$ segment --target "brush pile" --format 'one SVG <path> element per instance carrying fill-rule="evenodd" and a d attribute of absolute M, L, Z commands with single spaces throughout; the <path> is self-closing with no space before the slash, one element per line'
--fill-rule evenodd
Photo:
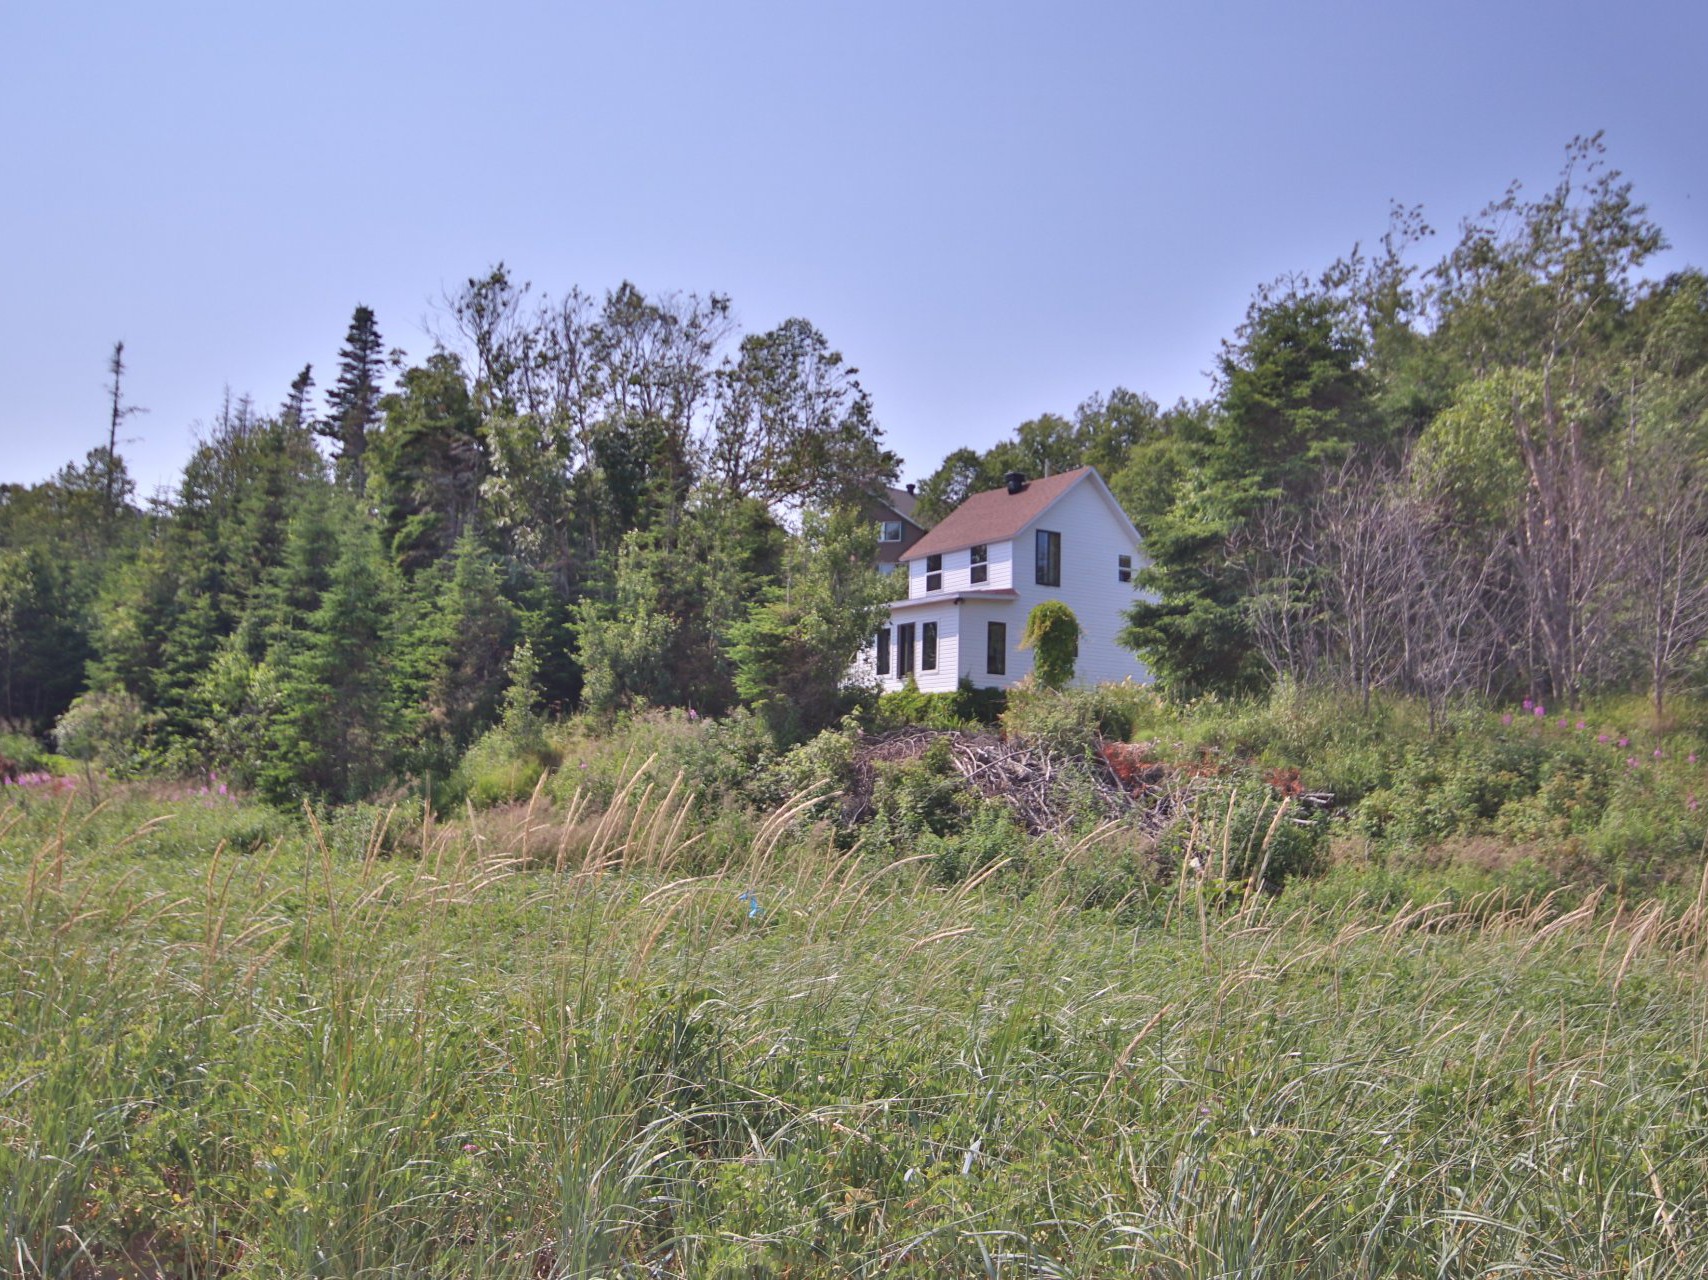
<path fill-rule="evenodd" d="M 842 821 L 853 826 L 871 816 L 878 765 L 916 760 L 939 742 L 947 742 L 949 760 L 966 785 L 985 798 L 1003 803 L 1026 831 L 1034 836 L 1062 831 L 1090 816 L 1105 822 L 1131 823 L 1153 835 L 1168 827 L 1183 810 L 1197 780 L 1152 763 L 1137 765 L 1110 749 L 1089 757 L 1064 751 L 1034 737 L 981 732 L 912 728 L 866 737 L 857 747 L 842 804 Z"/>

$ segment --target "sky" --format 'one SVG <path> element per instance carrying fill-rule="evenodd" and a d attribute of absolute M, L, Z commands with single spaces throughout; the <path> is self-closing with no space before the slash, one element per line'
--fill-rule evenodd
<path fill-rule="evenodd" d="M 744 333 L 803 315 L 856 367 L 906 479 L 922 479 L 955 447 L 987 447 L 1025 420 L 1122 385 L 1166 403 L 1210 394 L 1208 371 L 1259 284 L 1288 272 L 1314 273 L 1385 230 L 1390 201 L 1420 205 L 1438 233 L 1421 256 L 1444 254 L 1461 222 L 1520 180 L 1535 195 L 1553 186 L 1572 137 L 1604 130 L 1608 155 L 1674 245 L 1650 272 L 1708 265 L 1708 114 L 1701 86 L 1708 4 L 1675 2 L 1425 3 L 823 3 L 212 3 L 10 0 L 0 6 L 0 290 L 0 482 L 37 482 L 107 439 L 106 365 L 115 340 L 125 342 L 127 419 L 122 450 L 144 497 L 171 484 L 228 390 L 271 411 L 306 362 L 324 391 L 355 305 L 372 306 L 385 341 L 420 360 L 431 350 L 436 299 L 499 262 L 548 295 L 634 283 L 646 292 L 727 293 Z"/>

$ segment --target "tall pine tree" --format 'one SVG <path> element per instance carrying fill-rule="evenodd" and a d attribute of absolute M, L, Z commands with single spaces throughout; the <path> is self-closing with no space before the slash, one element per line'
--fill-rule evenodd
<path fill-rule="evenodd" d="M 338 477 L 358 494 L 364 491 L 366 484 L 365 456 L 368 430 L 380 420 L 380 385 L 384 364 L 383 343 L 371 307 L 357 305 L 339 357 L 339 372 L 334 385 L 327 395 L 327 418 L 315 426 L 317 433 L 333 441 Z"/>

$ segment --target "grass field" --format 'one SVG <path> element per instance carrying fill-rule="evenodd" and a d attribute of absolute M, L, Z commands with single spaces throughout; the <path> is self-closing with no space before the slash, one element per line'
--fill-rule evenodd
<path fill-rule="evenodd" d="M 0 816 L 0 1268 L 23 1276 L 1039 1276 L 1246 1277 L 1699 1276 L 1708 1272 L 1708 922 L 1701 905 L 1479 896 L 1400 904 L 1367 898 L 1350 872 L 1235 901 L 1176 886 L 1108 910 L 1081 910 L 1056 877 L 1014 894 L 997 869 L 948 887 L 922 861 L 887 863 L 837 850 L 778 811 L 737 864 L 696 865 L 694 819 L 665 786 L 645 802 L 509 810 L 399 833 L 377 811 L 310 826 L 232 800 L 151 793 L 15 799 Z"/>

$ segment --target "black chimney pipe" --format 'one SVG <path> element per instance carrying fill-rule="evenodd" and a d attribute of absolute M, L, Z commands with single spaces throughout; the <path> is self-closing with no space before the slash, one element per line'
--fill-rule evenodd
<path fill-rule="evenodd" d="M 1004 477 L 1007 489 L 1008 495 L 1017 495 L 1025 488 L 1027 483 L 1025 474 L 1018 471 L 1008 471 Z"/>

